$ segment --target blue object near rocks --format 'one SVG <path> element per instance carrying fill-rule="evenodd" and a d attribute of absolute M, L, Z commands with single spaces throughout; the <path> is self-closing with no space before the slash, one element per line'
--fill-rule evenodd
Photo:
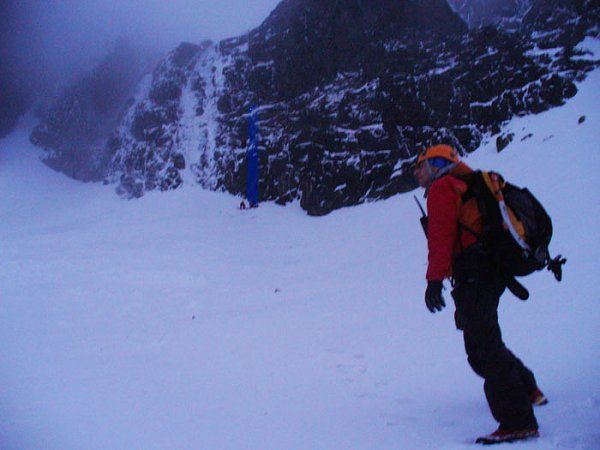
<path fill-rule="evenodd" d="M 248 119 L 248 145 L 246 158 L 247 160 L 247 172 L 246 195 L 250 207 L 257 207 L 259 200 L 259 190 L 258 186 L 259 176 L 258 138 L 258 126 L 256 116 L 256 106 L 251 106 L 249 110 Z"/>

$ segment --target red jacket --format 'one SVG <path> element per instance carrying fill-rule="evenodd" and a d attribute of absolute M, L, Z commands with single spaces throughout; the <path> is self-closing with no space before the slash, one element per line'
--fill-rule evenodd
<path fill-rule="evenodd" d="M 463 227 L 459 227 L 459 223 L 476 233 L 481 233 L 482 227 L 482 219 L 476 205 L 476 200 L 472 198 L 463 204 L 462 195 L 467 191 L 467 183 L 451 175 L 462 175 L 473 171 L 463 163 L 459 163 L 450 173 L 434 181 L 429 189 L 427 200 L 428 220 L 428 267 L 426 277 L 428 281 L 437 281 L 452 276 L 452 259 L 466 248 L 476 242 L 477 238 Z"/>

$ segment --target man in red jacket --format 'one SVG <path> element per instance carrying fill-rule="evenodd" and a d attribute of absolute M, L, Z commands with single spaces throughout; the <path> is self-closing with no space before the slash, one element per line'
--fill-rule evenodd
<path fill-rule="evenodd" d="M 487 250 L 482 238 L 485 224 L 474 197 L 468 195 L 468 186 L 463 178 L 473 171 L 460 160 L 456 151 L 448 145 L 435 145 L 418 156 L 415 174 L 420 186 L 426 189 L 428 220 L 427 230 L 428 250 L 427 288 L 425 295 L 426 306 L 433 313 L 445 307 L 442 291 L 444 279 L 451 278 L 453 287 L 452 294 L 456 308 L 455 316 L 457 328 L 463 331 L 465 347 L 469 363 L 473 370 L 484 379 L 484 391 L 493 416 L 499 423 L 499 427 L 493 434 L 476 439 L 480 443 L 489 444 L 526 439 L 539 436 L 537 422 L 531 405 L 547 404 L 547 400 L 538 388 L 533 374 L 504 344 L 498 322 L 497 310 L 500 297 L 506 287 L 506 281 Z"/>

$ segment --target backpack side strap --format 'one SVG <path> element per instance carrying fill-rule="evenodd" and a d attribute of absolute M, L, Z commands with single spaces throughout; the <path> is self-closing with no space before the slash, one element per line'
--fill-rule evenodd
<path fill-rule="evenodd" d="M 521 300 L 524 301 L 528 300 L 529 296 L 529 291 L 518 281 L 517 281 L 515 277 L 511 276 L 507 276 L 505 281 L 507 287 L 511 293 Z"/>

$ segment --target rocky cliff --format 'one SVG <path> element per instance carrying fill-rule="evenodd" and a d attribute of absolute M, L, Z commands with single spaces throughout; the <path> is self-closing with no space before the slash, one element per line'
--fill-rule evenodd
<path fill-rule="evenodd" d="M 261 200 L 273 200 L 282 204 L 298 199 L 308 214 L 321 215 L 337 208 L 383 198 L 416 187 L 410 170 L 419 149 L 434 142 L 449 142 L 462 153 L 474 151 L 485 137 L 500 133 L 503 123 L 515 115 L 536 113 L 561 104 L 577 92 L 574 82 L 598 64 L 579 54 L 576 45 L 585 35 L 598 35 L 598 8 L 594 0 L 585 11 L 572 5 L 560 9 L 564 16 L 543 12 L 553 10 L 550 0 L 536 2 L 517 31 L 505 32 L 488 26 L 467 32 L 467 26 L 444 0 L 407 0 L 399 3 L 381 0 L 283 0 L 261 26 L 242 36 L 214 43 L 181 44 L 138 87 L 138 91 L 104 149 L 112 157 L 104 175 L 124 196 L 137 197 L 152 189 L 174 189 L 189 182 L 243 196 L 245 188 L 248 110 L 254 105 L 259 127 L 260 189 Z M 553 19 L 560 25 L 556 37 L 544 28 Z M 565 44 L 564 35 L 574 36 Z"/>

